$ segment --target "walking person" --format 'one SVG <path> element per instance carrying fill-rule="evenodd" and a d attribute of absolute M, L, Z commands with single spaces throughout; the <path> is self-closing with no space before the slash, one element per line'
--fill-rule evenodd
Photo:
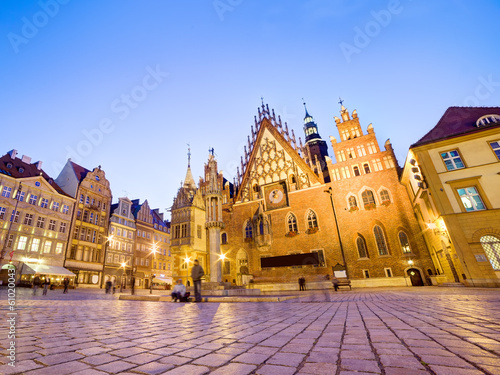
<path fill-rule="evenodd" d="M 191 276 L 193 280 L 195 297 L 195 302 L 201 302 L 201 279 L 204 275 L 204 271 L 201 265 L 199 265 L 199 262 L 196 258 L 194 261 L 194 265 L 191 272 Z"/>
<path fill-rule="evenodd" d="M 44 284 L 43 294 L 44 296 L 47 295 L 47 291 L 49 286 L 50 286 L 51 281 L 49 277 L 46 277 L 43 286 Z"/>
<path fill-rule="evenodd" d="M 131 281 L 131 295 L 134 295 L 135 291 L 135 278 L 136 277 L 132 276 Z"/>
<path fill-rule="evenodd" d="M 34 279 L 33 282 L 33 295 L 36 295 L 37 290 L 41 283 L 40 277 L 36 274 Z"/>
<path fill-rule="evenodd" d="M 299 286 L 299 290 L 301 291 L 305 291 L 305 279 L 303 276 L 298 279 Z"/>
<path fill-rule="evenodd" d="M 63 294 L 69 293 L 68 292 L 69 282 L 69 278 L 65 277 L 67 278 L 64 278 L 63 282 L 64 288 Z"/>

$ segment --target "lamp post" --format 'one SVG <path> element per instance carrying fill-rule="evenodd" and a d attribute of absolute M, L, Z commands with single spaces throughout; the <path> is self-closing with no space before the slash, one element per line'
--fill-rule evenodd
<path fill-rule="evenodd" d="M 188 277 L 189 267 L 189 263 L 191 260 L 191 258 L 186 256 L 186 258 L 184 258 L 184 262 L 186 265 L 186 287 L 188 283 L 188 279 L 189 275 Z"/>
<path fill-rule="evenodd" d="M 126 264 L 125 262 L 121 263 L 121 267 L 123 267 L 123 272 L 121 280 L 120 291 L 121 294 L 123 292 L 123 288 L 124 278 L 126 277 L 126 273 L 125 270 L 126 272 L 125 266 L 126 268 Z"/>
<path fill-rule="evenodd" d="M 329 187 L 328 190 L 323 191 L 327 193 L 330 195 L 330 199 L 332 210 L 333 210 L 334 218 L 335 225 L 337 232 L 339 240 L 339 244 L 341 252 L 343 263 L 344 268 L 345 266 L 346 278 L 350 278 L 349 277 L 343 246 L 342 243 L 341 236 L 338 224 L 335 207 L 334 206 L 332 194 L 332 187 Z"/>
<path fill-rule="evenodd" d="M 219 260 L 221 261 L 221 282 L 222 280 L 222 276 L 224 268 L 224 262 L 226 258 L 225 254 L 221 253 L 219 256 Z"/>
<path fill-rule="evenodd" d="M 113 235 L 109 236 L 105 242 L 104 247 L 105 245 L 104 258 L 102 273 L 101 282 L 100 288 L 102 288 L 104 282 L 105 270 L 106 263 L 107 257 L 107 251 L 109 247 L 109 242 L 113 239 L 114 235 L 112 234 Z"/>

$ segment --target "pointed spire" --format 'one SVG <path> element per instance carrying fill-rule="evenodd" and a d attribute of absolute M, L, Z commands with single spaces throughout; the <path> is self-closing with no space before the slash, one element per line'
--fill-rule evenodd
<path fill-rule="evenodd" d="M 188 147 L 188 166 L 186 174 L 183 185 L 185 187 L 192 188 L 196 189 L 196 184 L 191 171 L 190 164 L 190 160 L 191 156 L 190 147 Z"/>
<path fill-rule="evenodd" d="M 311 117 L 308 113 L 305 101 L 304 102 L 304 98 L 302 98 L 304 107 L 305 109 L 305 115 L 304 119 L 309 118 L 307 117 Z"/>

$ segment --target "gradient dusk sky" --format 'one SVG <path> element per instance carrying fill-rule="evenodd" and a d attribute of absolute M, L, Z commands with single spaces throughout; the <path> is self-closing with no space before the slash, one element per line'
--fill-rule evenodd
<path fill-rule="evenodd" d="M 339 115 L 339 96 L 350 111 L 357 109 L 363 130 L 372 122 L 381 147 L 390 138 L 401 166 L 404 162 L 408 148 L 434 126 L 449 106 L 500 106 L 500 100 L 500 1 L 422 0 L 361 1 L 357 0 L 262 1 L 238 0 L 176 1 L 86 0 L 50 0 L 32 1 L 2 0 L 0 4 L 0 93 L 1 155 L 14 148 L 34 161 L 43 160 L 43 170 L 55 178 L 68 158 L 89 169 L 101 165 L 111 183 L 114 203 L 121 196 L 148 201 L 163 212 L 170 207 L 186 171 L 188 143 L 192 152 L 191 166 L 195 179 L 202 175 L 209 148 L 213 147 L 224 176 L 232 181 L 262 98 L 303 139 L 304 100 L 332 154 L 329 135 L 339 138 L 333 117 Z"/>

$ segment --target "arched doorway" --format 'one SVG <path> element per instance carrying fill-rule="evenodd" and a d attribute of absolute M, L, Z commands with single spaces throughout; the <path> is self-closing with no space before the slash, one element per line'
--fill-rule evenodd
<path fill-rule="evenodd" d="M 414 286 L 424 286 L 424 285 L 421 274 L 419 270 L 415 268 L 411 268 L 407 270 L 407 274 L 410 278 L 413 287 Z"/>

